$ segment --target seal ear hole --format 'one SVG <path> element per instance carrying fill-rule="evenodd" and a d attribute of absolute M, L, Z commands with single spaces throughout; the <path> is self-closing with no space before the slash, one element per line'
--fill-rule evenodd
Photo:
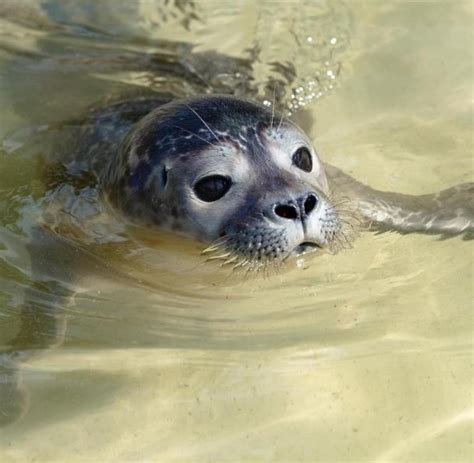
<path fill-rule="evenodd" d="M 211 175 L 200 179 L 193 187 L 194 192 L 199 199 L 206 202 L 212 202 L 216 201 L 224 196 L 229 190 L 232 184 L 231 178 L 225 176 L 219 175 Z"/>
<path fill-rule="evenodd" d="M 162 188 L 165 188 L 166 185 L 168 180 L 168 171 L 165 166 L 164 166 L 161 173 L 161 178 Z"/>
<path fill-rule="evenodd" d="M 306 172 L 311 172 L 313 167 L 313 163 L 311 154 L 309 150 L 305 147 L 300 147 L 293 155 L 292 160 L 294 165 L 300 169 Z"/>

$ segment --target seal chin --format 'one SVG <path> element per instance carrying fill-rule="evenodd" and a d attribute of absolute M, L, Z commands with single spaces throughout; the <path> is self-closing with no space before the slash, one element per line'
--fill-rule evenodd
<path fill-rule="evenodd" d="M 293 248 L 293 250 L 289 253 L 288 257 L 292 257 L 299 256 L 310 253 L 314 252 L 317 250 L 322 248 L 322 246 L 315 242 L 304 241 Z"/>

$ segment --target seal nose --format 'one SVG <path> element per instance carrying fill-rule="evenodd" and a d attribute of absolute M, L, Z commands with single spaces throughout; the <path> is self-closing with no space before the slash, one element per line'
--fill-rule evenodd
<path fill-rule="evenodd" d="M 299 216 L 299 212 L 297 208 L 293 205 L 277 205 L 274 210 L 276 215 L 283 218 L 288 219 L 297 219 Z"/>
<path fill-rule="evenodd" d="M 304 214 L 308 215 L 313 211 L 317 204 L 318 200 L 315 194 L 311 193 L 310 193 L 304 198 L 303 203 Z"/>
<path fill-rule="evenodd" d="M 300 198 L 294 202 L 289 202 L 285 204 L 278 204 L 274 207 L 274 211 L 276 215 L 282 218 L 293 220 L 299 219 L 303 219 L 307 216 L 314 210 L 318 203 L 318 199 L 315 193 L 310 193 Z"/>

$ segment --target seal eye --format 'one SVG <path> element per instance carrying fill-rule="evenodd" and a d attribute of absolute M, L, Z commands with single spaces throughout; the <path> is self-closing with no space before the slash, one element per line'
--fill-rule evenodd
<path fill-rule="evenodd" d="M 231 186 L 231 178 L 219 175 L 212 175 L 203 178 L 198 181 L 194 186 L 194 191 L 197 197 L 203 201 L 208 202 L 212 202 L 217 200 L 223 197 L 227 193 Z"/>
<path fill-rule="evenodd" d="M 292 158 L 293 164 L 303 171 L 308 172 L 312 171 L 313 164 L 311 155 L 308 149 L 304 147 L 300 147 L 294 154 Z"/>

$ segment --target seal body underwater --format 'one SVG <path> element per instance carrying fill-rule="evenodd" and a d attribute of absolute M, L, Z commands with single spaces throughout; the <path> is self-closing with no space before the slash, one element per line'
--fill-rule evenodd
<path fill-rule="evenodd" d="M 1 423 L 8 424 L 22 416 L 28 408 L 27 392 L 22 386 L 21 363 L 36 353 L 61 343 L 66 325 L 64 314 L 60 311 L 54 314 L 50 307 L 65 306 L 74 293 L 75 275 L 68 276 L 70 286 L 55 289 L 55 281 L 65 279 L 52 259 L 76 258 L 61 239 L 61 229 L 55 221 L 62 209 L 73 209 L 78 201 L 87 201 L 89 213 L 81 218 L 103 226 L 101 211 L 112 212 L 119 221 L 190 236 L 202 242 L 206 257 L 233 268 L 255 271 L 281 265 L 293 256 L 322 248 L 334 252 L 351 244 L 361 229 L 394 230 L 402 233 L 417 232 L 472 238 L 474 227 L 474 187 L 472 183 L 456 186 L 432 195 L 416 196 L 378 191 L 362 184 L 336 168 L 322 162 L 312 142 L 295 123 L 267 107 L 233 96 L 205 95 L 186 99 L 152 96 L 122 101 L 91 112 L 78 122 L 79 130 L 59 142 L 51 154 L 45 173 L 47 192 L 42 222 L 34 228 L 28 248 L 31 256 L 33 274 L 45 276 L 44 262 L 51 261 L 46 281 L 40 281 L 27 291 L 19 330 L 1 354 L 0 375 Z M 93 240 L 100 241 L 104 235 L 91 233 Z M 64 251 L 54 253 L 60 246 Z"/>

